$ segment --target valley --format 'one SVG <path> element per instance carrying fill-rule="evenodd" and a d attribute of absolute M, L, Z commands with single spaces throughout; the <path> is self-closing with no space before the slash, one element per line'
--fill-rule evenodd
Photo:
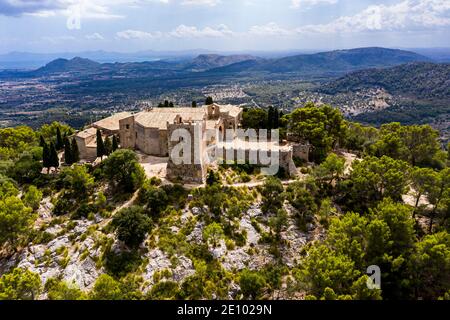
<path fill-rule="evenodd" d="M 362 48 L 269 59 L 245 55 L 222 56 L 214 54 L 202 54 L 193 59 L 126 63 L 99 63 L 83 58 L 57 59 L 34 71 L 0 71 L 0 125 L 4 127 L 24 124 L 36 128 L 49 121 L 64 121 L 74 127 L 78 128 L 117 111 L 139 111 L 143 105 L 157 106 L 161 101 L 169 100 L 180 106 L 190 105 L 192 101 L 202 102 L 206 96 L 212 96 L 215 101 L 251 107 L 267 108 L 270 104 L 286 113 L 309 102 L 332 105 L 340 109 L 348 119 L 378 126 L 384 123 L 398 121 L 404 124 L 430 124 L 441 131 L 444 141 L 448 140 L 449 130 L 449 94 L 450 63 L 435 63 L 429 58 L 412 52 L 379 48 Z"/>

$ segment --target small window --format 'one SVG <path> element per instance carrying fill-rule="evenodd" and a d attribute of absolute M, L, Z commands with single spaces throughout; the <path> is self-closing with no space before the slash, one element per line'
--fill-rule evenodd
<path fill-rule="evenodd" d="M 130 125 L 128 124 L 126 124 L 126 129 L 129 130 L 130 129 Z"/>

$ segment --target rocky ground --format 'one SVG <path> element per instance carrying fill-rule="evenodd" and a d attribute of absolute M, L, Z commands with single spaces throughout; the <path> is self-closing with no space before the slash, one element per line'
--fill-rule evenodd
<path fill-rule="evenodd" d="M 6 272 L 12 268 L 17 267 L 25 268 L 40 275 L 43 284 L 50 278 L 59 278 L 74 284 L 84 291 L 91 290 L 97 278 L 103 273 L 107 272 L 102 262 L 106 251 L 110 250 L 119 252 L 123 250 L 123 246 L 116 238 L 114 233 L 108 231 L 108 224 L 111 219 L 97 215 L 92 219 L 71 220 L 67 217 L 58 217 L 52 216 L 53 205 L 50 198 L 44 198 L 38 210 L 39 216 L 35 228 L 40 230 L 45 236 L 45 240 L 38 244 L 32 244 L 20 250 L 11 257 L 0 260 L 0 274 Z M 240 231 L 244 231 L 247 235 L 245 245 L 227 249 L 227 245 L 223 239 L 217 247 L 209 246 L 210 252 L 222 265 L 225 270 L 234 273 L 246 268 L 258 270 L 275 261 L 274 257 L 269 251 L 269 245 L 261 242 L 261 232 L 269 232 L 268 228 L 264 222 L 267 218 L 263 215 L 259 204 L 255 204 L 238 218 Z M 144 280 L 142 290 L 145 294 L 155 282 L 155 274 L 166 271 L 171 275 L 169 279 L 179 283 L 195 273 L 194 263 L 184 254 L 166 252 L 158 246 L 158 241 L 152 246 L 149 239 L 141 247 L 143 263 L 137 271 Z M 289 215 L 288 226 L 281 236 L 284 242 L 281 253 L 283 263 L 292 268 L 300 256 L 300 251 L 307 242 L 313 240 L 313 233 L 304 233 L 298 230 L 289 208 L 287 208 Z M 193 224 L 192 231 L 185 237 L 187 243 L 200 244 L 204 243 L 203 232 L 205 224 L 200 216 L 204 211 L 200 208 L 190 208 L 186 207 L 172 224 L 167 225 L 172 235 L 177 237 L 184 225 Z M 134 196 L 116 208 L 129 207 L 136 197 Z M 236 284 L 232 284 L 233 289 L 230 293 L 230 299 L 239 289 Z M 256 220 L 262 221 L 258 225 L 259 232 L 255 229 L 254 224 Z M 309 230 L 313 231 L 315 227 L 311 226 Z"/>

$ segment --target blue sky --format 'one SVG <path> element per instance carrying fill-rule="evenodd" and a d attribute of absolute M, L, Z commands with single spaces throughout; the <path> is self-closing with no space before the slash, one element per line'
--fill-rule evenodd
<path fill-rule="evenodd" d="M 0 53 L 15 51 L 50 52 L 97 50 L 120 51 L 206 49 L 222 51 L 259 50 L 271 51 L 294 49 L 333 49 L 368 46 L 403 47 L 450 47 L 450 0 L 276 0 L 0 0 Z"/>

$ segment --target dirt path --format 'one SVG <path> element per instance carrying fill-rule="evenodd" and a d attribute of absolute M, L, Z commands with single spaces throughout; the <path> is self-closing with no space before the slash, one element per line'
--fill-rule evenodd
<path fill-rule="evenodd" d="M 105 227 L 112 219 L 116 213 L 123 209 L 131 207 L 137 198 L 140 190 L 137 190 L 130 199 L 114 210 L 112 211 L 111 216 L 110 218 L 105 219 L 98 224 L 100 228 L 101 227 Z"/>

